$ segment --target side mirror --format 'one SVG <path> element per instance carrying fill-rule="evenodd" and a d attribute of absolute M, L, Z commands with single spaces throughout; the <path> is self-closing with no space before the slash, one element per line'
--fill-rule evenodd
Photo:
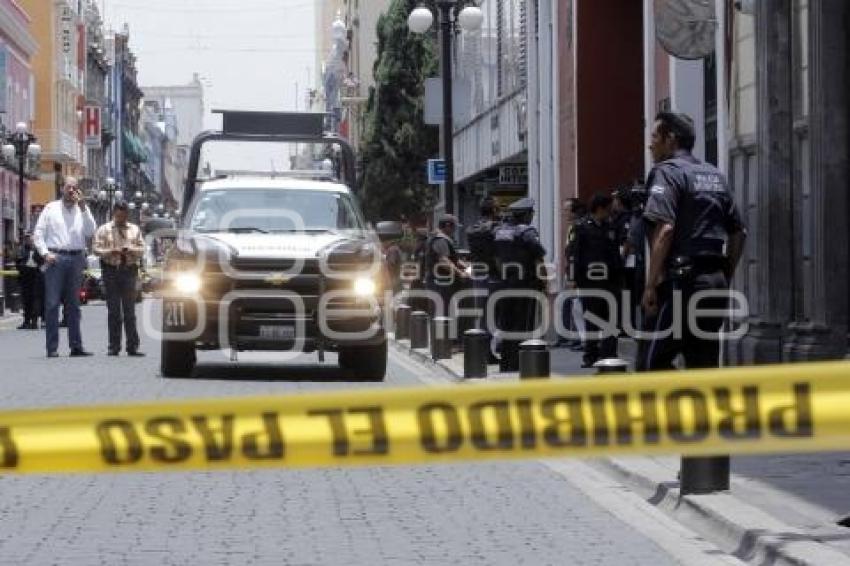
<path fill-rule="evenodd" d="M 376 232 L 378 237 L 382 242 L 400 239 L 404 236 L 404 232 L 402 223 L 397 221 L 383 221 L 376 224 Z"/>

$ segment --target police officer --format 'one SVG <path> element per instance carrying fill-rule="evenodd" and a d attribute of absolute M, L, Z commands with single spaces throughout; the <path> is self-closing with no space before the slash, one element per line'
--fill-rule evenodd
<path fill-rule="evenodd" d="M 417 228 L 415 231 L 415 245 L 410 258 L 412 262 L 416 265 L 416 275 L 410 279 L 409 290 L 415 293 L 424 290 L 425 273 L 425 260 L 429 236 L 427 228 Z M 427 301 L 424 298 L 416 296 L 408 296 L 406 300 L 407 305 L 411 307 L 412 311 L 428 311 Z"/>
<path fill-rule="evenodd" d="M 498 284 L 498 275 L 495 260 L 495 248 L 494 243 L 495 231 L 500 223 L 498 219 L 498 209 L 495 199 L 491 196 L 485 196 L 482 200 L 480 206 L 480 217 L 465 233 L 470 254 L 472 285 L 476 291 L 486 293 L 483 297 L 475 296 L 475 308 L 486 314 L 487 297 L 494 292 Z M 481 318 L 476 326 L 482 329 L 486 326 Z"/>
<path fill-rule="evenodd" d="M 591 367 L 601 359 L 615 357 L 617 353 L 617 307 L 621 286 L 621 271 L 620 252 L 616 230 L 610 219 L 614 201 L 608 194 L 598 193 L 591 199 L 590 214 L 578 224 L 568 251 L 570 264 L 576 287 L 581 291 L 592 291 L 580 294 L 584 311 L 605 322 L 611 321 L 610 325 L 601 325 L 585 316 L 585 323 L 587 334 L 583 359 L 583 368 Z"/>
<path fill-rule="evenodd" d="M 44 283 L 41 267 L 45 261 L 36 249 L 33 242 L 31 232 L 27 232 L 16 259 L 16 267 L 19 274 L 19 283 L 23 305 L 24 319 L 18 330 L 34 330 L 38 328 L 38 319 L 43 316 L 43 289 Z"/>
<path fill-rule="evenodd" d="M 509 206 L 507 221 L 497 227 L 494 236 L 495 257 L 500 279 L 500 289 L 509 290 L 542 291 L 543 287 L 538 275 L 538 264 L 544 259 L 546 252 L 541 244 L 537 230 L 531 223 L 534 215 L 534 200 L 530 198 L 523 198 Z M 531 331 L 535 327 L 538 304 L 533 297 L 511 297 L 500 300 L 496 306 L 497 330 L 518 333 Z M 520 341 L 516 340 L 498 339 L 500 343 L 500 371 L 517 371 L 519 367 L 518 348 Z"/>
<path fill-rule="evenodd" d="M 694 321 L 687 311 L 695 294 L 702 291 L 726 291 L 740 259 L 746 236 L 746 231 L 724 177 L 714 166 L 702 162 L 692 155 L 695 139 L 693 121 L 686 114 L 663 112 L 656 117 L 650 147 L 655 165 L 646 180 L 649 194 L 644 217 L 651 225 L 649 271 L 642 300 L 649 330 L 660 332 L 651 338 L 645 354 L 646 370 L 670 369 L 676 355 L 683 354 L 687 368 L 718 367 L 720 350 L 719 331 L 724 320 L 718 316 L 701 317 Z M 728 488 L 729 458 L 686 458 L 681 465 L 682 493 L 704 493 Z M 714 296 L 700 301 L 694 307 L 722 312 L 728 305 L 727 298 Z M 681 332 L 661 332 L 673 326 L 681 324 Z M 684 320 L 676 322 L 672 313 L 682 311 Z M 681 309 L 674 309 L 674 300 L 681 300 Z M 676 297 L 674 290 L 681 292 L 681 298 Z"/>
<path fill-rule="evenodd" d="M 438 221 L 438 228 L 427 242 L 425 254 L 425 286 L 427 290 L 435 292 L 440 296 L 440 304 L 433 305 L 431 312 L 432 316 L 449 316 L 449 309 L 452 297 L 460 282 L 469 278 L 467 267 L 459 258 L 453 236 L 458 225 L 458 219 L 452 214 L 443 214 Z"/>

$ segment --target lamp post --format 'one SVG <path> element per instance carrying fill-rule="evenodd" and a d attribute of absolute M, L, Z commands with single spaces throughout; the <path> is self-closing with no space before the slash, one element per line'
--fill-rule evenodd
<path fill-rule="evenodd" d="M 145 200 L 145 194 L 141 191 L 137 189 L 130 200 L 129 207 L 131 211 L 135 211 L 135 219 L 138 224 L 141 224 L 142 214 L 143 212 L 147 213 L 150 208 L 150 204 Z"/>
<path fill-rule="evenodd" d="M 441 72 L 443 96 L 442 155 L 445 162 L 444 203 L 444 211 L 451 215 L 454 211 L 453 103 L 452 94 L 452 39 L 455 28 L 455 22 L 452 18 L 452 13 L 457 5 L 457 0 L 437 0 L 440 17 Z M 430 10 L 422 4 L 410 13 L 407 24 L 411 32 L 419 34 L 425 33 L 431 28 L 434 18 Z M 464 31 L 478 31 L 483 23 L 483 13 L 477 6 L 471 5 L 466 7 L 457 14 L 457 21 Z"/>
<path fill-rule="evenodd" d="M 123 200 L 123 193 L 114 179 L 110 177 L 106 179 L 104 187 L 99 193 L 99 200 L 108 205 L 109 217 L 111 218 L 115 202 Z"/>
<path fill-rule="evenodd" d="M 28 131 L 26 123 L 21 122 L 16 125 L 15 132 L 7 136 L 3 148 L 4 159 L 11 162 L 17 159 L 19 182 L 18 186 L 19 192 L 19 226 L 20 240 L 23 241 L 23 234 L 27 227 L 25 203 L 25 184 L 26 164 L 27 158 L 36 159 L 41 155 L 41 147 L 36 142 L 36 137 Z"/>

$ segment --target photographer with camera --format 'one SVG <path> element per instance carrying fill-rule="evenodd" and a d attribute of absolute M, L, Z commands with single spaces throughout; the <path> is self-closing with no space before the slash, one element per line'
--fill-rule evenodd
<path fill-rule="evenodd" d="M 127 355 L 137 357 L 145 355 L 138 350 L 140 342 L 136 326 L 135 310 L 139 264 L 145 249 L 144 243 L 139 226 L 128 222 L 129 208 L 127 202 L 119 202 L 114 207 L 113 220 L 99 228 L 95 236 L 94 251 L 101 259 L 108 315 L 109 340 L 108 345 L 108 355 L 117 357 L 121 348 L 122 324 L 125 332 Z"/>

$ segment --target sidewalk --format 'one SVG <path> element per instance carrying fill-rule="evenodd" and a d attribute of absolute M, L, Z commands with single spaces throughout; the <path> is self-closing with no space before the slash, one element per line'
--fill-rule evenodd
<path fill-rule="evenodd" d="M 0 316 L 0 331 L 5 330 L 11 330 L 15 329 L 22 323 L 23 319 L 22 315 L 17 313 L 12 313 L 7 311 L 4 315 Z"/>
<path fill-rule="evenodd" d="M 850 514 L 850 452 L 830 454 L 808 454 L 759 457 L 736 457 L 732 459 L 732 489 L 728 492 L 697 496 L 680 494 L 677 477 L 679 457 L 640 457 L 599 459 L 591 463 L 690 528 L 741 559 L 762 564 L 829 565 L 850 564 L 850 529 L 836 524 Z M 450 380 L 463 381 L 463 353 L 455 354 L 452 359 L 433 362 L 429 350 L 410 350 L 408 340 L 392 341 L 392 346 L 423 363 L 439 366 Z M 581 368 L 581 352 L 561 348 L 551 350 L 552 379 L 593 375 L 595 370 Z M 488 381 L 518 381 L 518 373 L 498 373 L 498 366 L 492 365 L 488 368 Z M 620 355 L 627 359 L 634 354 L 634 344 L 627 340 L 620 340 Z"/>

